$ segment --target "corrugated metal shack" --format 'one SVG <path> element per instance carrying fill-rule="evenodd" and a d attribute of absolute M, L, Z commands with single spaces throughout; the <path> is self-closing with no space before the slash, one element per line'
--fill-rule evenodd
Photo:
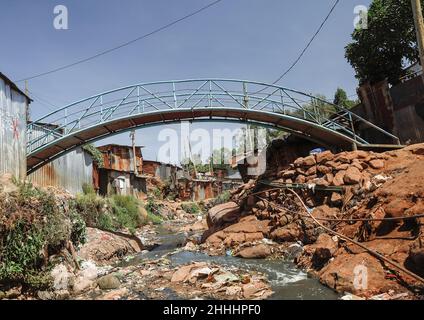
<path fill-rule="evenodd" d="M 194 201 L 200 201 L 213 198 L 217 195 L 214 191 L 214 180 L 212 179 L 194 179 L 192 180 L 193 184 L 192 199 Z"/>
<path fill-rule="evenodd" d="M 183 171 L 181 167 L 174 165 L 151 160 L 143 160 L 143 173 L 149 175 L 153 176 L 160 179 L 160 180 L 165 181 L 169 179 L 178 179 L 183 176 Z"/>
<path fill-rule="evenodd" d="M 26 178 L 26 128 L 28 109 L 31 99 L 27 96 L 10 80 L 4 74 L 0 73 L 0 173 L 9 173 L 20 179 Z"/>
<path fill-rule="evenodd" d="M 29 175 L 27 179 L 34 184 L 40 186 L 53 186 L 63 188 L 73 194 L 81 193 L 84 184 L 93 184 L 93 160 L 90 154 L 80 147 L 45 165 Z M 35 138 L 43 135 L 48 131 L 58 126 L 51 124 L 36 123 L 33 127 L 33 129 L 30 134 Z"/>
<path fill-rule="evenodd" d="M 211 175 L 206 173 L 197 173 L 197 177 L 192 177 L 188 175 L 182 176 L 178 178 L 178 186 L 179 198 L 182 200 L 200 201 L 216 197 L 217 193 L 218 195 L 219 184 L 217 184 L 217 180 Z"/>
<path fill-rule="evenodd" d="M 147 175 L 153 176 L 159 178 L 161 177 L 161 163 L 157 161 L 147 160 L 143 160 L 143 173 Z"/>
<path fill-rule="evenodd" d="M 143 170 L 143 159 L 141 150 L 142 146 L 135 146 L 135 158 L 134 156 L 133 147 L 113 144 L 103 145 L 97 148 L 103 153 L 104 167 L 102 168 L 97 168 L 98 172 L 98 185 L 94 186 L 98 189 L 100 194 L 105 196 L 115 194 L 128 195 L 132 195 L 139 198 L 144 196 L 147 192 L 146 185 L 146 177 L 142 174 Z"/>

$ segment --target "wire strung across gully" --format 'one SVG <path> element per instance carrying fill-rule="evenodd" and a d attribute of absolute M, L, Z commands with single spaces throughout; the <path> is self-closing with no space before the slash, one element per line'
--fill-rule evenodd
<path fill-rule="evenodd" d="M 399 270 L 402 271 L 416 280 L 424 284 L 424 279 L 418 275 L 405 268 L 399 264 L 389 259 L 376 251 L 369 248 L 361 243 L 327 227 L 318 220 L 328 220 L 324 218 L 317 218 L 312 215 L 308 208 L 298 194 L 294 190 L 287 188 L 286 190 L 292 193 L 298 200 L 307 214 L 305 215 L 312 219 L 315 223 L 323 229 L 330 233 L 335 235 L 344 240 L 352 243 L 360 247 L 378 259 L 382 260 L 393 266 Z M 375 218 L 362 220 L 363 221 L 382 221 L 391 219 L 392 220 L 397 220 L 410 219 L 416 217 L 420 217 L 424 215 L 414 215 L 416 216 L 386 218 L 376 219 Z M 262 190 L 262 191 L 247 195 L 246 197 L 251 196 L 257 196 L 262 193 L 276 191 L 282 188 L 274 188 L 272 189 Z M 280 207 L 288 212 L 293 213 L 297 215 L 302 215 L 298 212 L 295 212 L 286 208 Z M 352 219 L 330 219 L 333 221 L 341 221 L 345 220 L 352 221 Z"/>

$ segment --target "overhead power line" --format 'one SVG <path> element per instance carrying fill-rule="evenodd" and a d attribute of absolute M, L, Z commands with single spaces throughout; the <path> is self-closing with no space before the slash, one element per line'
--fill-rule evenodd
<path fill-rule="evenodd" d="M 57 106 L 49 101 L 47 99 L 43 98 L 37 94 L 36 94 L 32 91 L 27 89 L 28 93 L 30 94 L 31 98 L 38 102 L 42 105 L 46 107 L 49 111 L 53 111 L 53 110 L 57 109 Z"/>
<path fill-rule="evenodd" d="M 305 47 L 297 58 L 285 72 L 276 79 L 273 83 L 274 84 L 278 83 L 281 79 L 285 77 L 297 64 L 301 59 L 302 57 L 306 52 L 312 43 L 321 31 L 331 15 L 340 1 L 341 0 L 336 0 L 329 12 L 319 27 Z"/>
<path fill-rule="evenodd" d="M 205 10 L 217 4 L 224 0 L 217 0 L 180 18 L 169 23 L 154 30 L 150 32 L 140 36 L 134 39 L 121 44 L 115 47 L 108 49 L 86 58 L 78 60 L 72 63 L 68 64 L 31 76 L 17 80 L 16 82 L 20 82 L 37 78 L 41 77 L 64 70 L 79 64 L 84 63 L 119 49 L 132 44 L 162 31 L 171 27 L 176 24 L 185 20 L 200 13 Z"/>

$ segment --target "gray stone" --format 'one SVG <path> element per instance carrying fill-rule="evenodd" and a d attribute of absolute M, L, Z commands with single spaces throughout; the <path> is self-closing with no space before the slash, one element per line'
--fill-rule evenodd
<path fill-rule="evenodd" d="M 121 284 L 118 278 L 115 276 L 111 274 L 102 277 L 97 280 L 97 283 L 100 288 L 100 289 L 104 290 L 115 289 L 119 288 Z"/>

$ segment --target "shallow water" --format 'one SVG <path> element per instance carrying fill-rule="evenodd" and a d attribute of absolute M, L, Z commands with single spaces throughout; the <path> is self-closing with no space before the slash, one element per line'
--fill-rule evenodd
<path fill-rule="evenodd" d="M 318 282 L 319 281 L 310 277 L 304 272 L 299 269 L 291 262 L 280 260 L 244 259 L 231 256 L 210 256 L 204 253 L 187 251 L 179 251 L 168 256 L 172 266 L 176 266 L 193 262 L 193 261 L 200 262 L 205 261 L 228 267 L 233 266 L 247 271 L 250 270 L 262 272 L 267 275 L 274 292 L 276 292 L 269 298 L 275 300 L 293 299 L 298 300 L 330 300 L 337 299 L 341 296 Z M 156 247 L 151 251 L 143 254 L 139 254 L 125 264 L 135 265 L 146 259 L 157 259 L 181 246 L 185 241 L 186 235 L 179 233 L 173 233 L 163 228 L 158 227 L 158 238 L 161 244 Z"/>

